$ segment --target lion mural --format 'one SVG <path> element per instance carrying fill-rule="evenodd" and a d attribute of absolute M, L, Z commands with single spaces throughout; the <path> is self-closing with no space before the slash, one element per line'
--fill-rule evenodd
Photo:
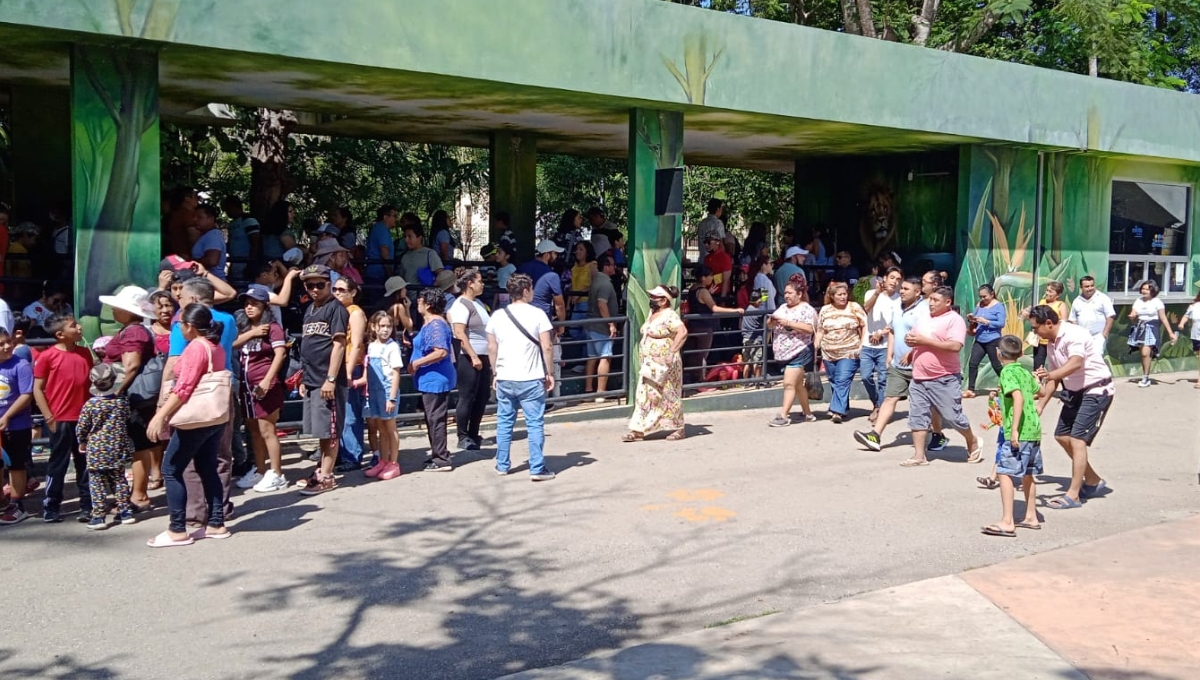
<path fill-rule="evenodd" d="M 896 210 L 893 190 L 883 182 L 876 181 L 868 184 L 865 188 L 862 205 L 863 209 L 860 221 L 860 235 L 863 247 L 873 262 L 880 254 L 894 249 L 897 239 Z"/>

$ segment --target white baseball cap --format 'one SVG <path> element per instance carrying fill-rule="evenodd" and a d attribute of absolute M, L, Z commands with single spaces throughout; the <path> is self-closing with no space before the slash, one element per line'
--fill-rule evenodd
<path fill-rule="evenodd" d="M 810 252 L 798 246 L 790 246 L 785 253 L 785 259 L 789 259 L 795 256 L 806 256 Z"/>
<path fill-rule="evenodd" d="M 561 253 L 565 252 L 565 248 L 558 246 L 552 239 L 544 239 L 538 243 L 536 250 L 537 254 L 542 254 L 552 252 Z"/>

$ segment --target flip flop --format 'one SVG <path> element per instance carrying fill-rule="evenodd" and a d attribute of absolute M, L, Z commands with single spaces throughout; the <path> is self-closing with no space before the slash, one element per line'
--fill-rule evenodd
<path fill-rule="evenodd" d="M 1019 528 L 1031 530 L 1041 530 L 1042 527 L 1040 523 L 1034 524 L 1023 522 L 1018 522 L 1015 526 Z"/>
<path fill-rule="evenodd" d="M 196 540 L 191 536 L 185 539 L 179 540 L 172 539 L 167 531 L 164 531 L 147 541 L 147 545 L 152 548 L 159 548 L 178 547 L 192 545 Z"/>
<path fill-rule="evenodd" d="M 1050 499 L 1050 500 L 1046 502 L 1046 506 L 1055 509 L 1069 509 L 1080 508 L 1083 504 L 1079 501 L 1070 498 L 1064 495 Z"/>
<path fill-rule="evenodd" d="M 998 480 L 990 477 L 981 476 L 976 478 L 976 480 L 980 487 L 989 490 L 996 489 L 999 485 Z"/>
<path fill-rule="evenodd" d="M 644 435 L 641 435 L 631 432 L 624 435 L 621 441 L 625 443 L 630 443 L 642 441 L 644 439 Z"/>
<path fill-rule="evenodd" d="M 1012 538 L 1016 536 L 1016 531 L 1006 531 L 994 525 L 989 525 L 981 528 L 981 531 L 984 535 L 1002 537 Z"/>
<path fill-rule="evenodd" d="M 1108 491 L 1107 483 L 1103 480 L 1092 486 L 1084 484 L 1082 486 L 1080 495 L 1081 499 L 1085 499 L 1097 497 Z"/>
<path fill-rule="evenodd" d="M 194 540 L 201 540 L 206 538 L 216 540 L 221 540 L 230 538 L 233 534 L 227 530 L 222 533 L 215 533 L 211 534 L 207 532 L 208 527 L 201 527 L 201 528 L 191 533 L 190 538 Z"/>
<path fill-rule="evenodd" d="M 903 460 L 899 465 L 903 467 L 914 467 L 925 466 L 929 465 L 929 461 L 927 459 L 923 460 L 910 459 Z"/>

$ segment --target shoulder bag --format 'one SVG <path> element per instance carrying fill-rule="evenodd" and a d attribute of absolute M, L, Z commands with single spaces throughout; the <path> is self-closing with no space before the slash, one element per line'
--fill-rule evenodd
<path fill-rule="evenodd" d="M 225 423 L 229 420 L 232 378 L 231 372 L 227 370 L 213 371 L 212 350 L 207 341 L 197 339 L 192 342 L 203 342 L 208 356 L 208 372 L 202 376 L 191 396 L 170 419 L 169 424 L 173 427 L 184 430 L 197 429 Z"/>

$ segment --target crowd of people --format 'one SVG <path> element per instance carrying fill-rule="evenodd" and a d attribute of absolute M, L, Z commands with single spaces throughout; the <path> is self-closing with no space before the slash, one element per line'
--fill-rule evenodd
<path fill-rule="evenodd" d="M 561 379 L 564 320 L 591 319 L 578 330 L 587 349 L 586 390 L 605 394 L 620 330 L 624 238 L 599 209 L 566 213 L 554 238 L 537 242 L 532 259 L 517 265 L 517 245 L 501 214 L 500 241 L 484 248 L 500 290 L 489 296 L 483 271 L 460 264 L 446 213 L 434 213 L 431 245 L 417 216 L 381 205 L 365 242 L 359 241 L 349 212 L 340 208 L 298 240 L 286 230 L 295 212 L 283 203 L 271 211 L 274 228 L 261 228 L 234 197 L 221 202 L 228 225 L 217 230 L 219 210 L 186 191 L 172 197 L 164 220 L 167 251 L 157 280 L 100 297 L 118 329 L 88 346 L 61 288 L 50 282 L 24 312 L 0 323 L 0 430 L 9 480 L 1 524 L 15 524 L 31 516 L 26 499 L 40 484 L 28 477 L 35 431 L 50 440 L 41 518 L 61 523 L 67 469 L 74 467 L 81 521 L 96 530 L 115 524 L 131 523 L 154 505 L 149 492 L 164 488 L 169 527 L 148 542 L 157 549 L 228 537 L 234 487 L 267 494 L 291 487 L 283 466 L 279 420 L 289 398 L 301 401 L 301 431 L 318 441 L 311 468 L 294 484 L 300 494 L 315 495 L 337 489 L 339 476 L 356 471 L 381 482 L 401 476 L 397 420 L 404 397 L 418 397 L 429 443 L 423 471 L 452 472 L 455 452 L 496 447 L 495 473 L 508 475 L 517 411 L 527 420 L 530 480 L 554 480 L 544 456 L 544 412 Z M 684 438 L 684 383 L 703 383 L 719 315 L 746 315 L 736 325 L 751 365 L 782 364 L 782 408 L 767 424 L 787 428 L 797 399 L 805 422 L 816 421 L 810 397 L 825 375 L 831 394 L 826 413 L 834 425 L 850 420 L 850 383 L 860 374 L 871 405 L 868 428 L 852 433 L 861 445 L 878 452 L 900 401 L 906 398 L 913 449 L 900 465 L 920 468 L 948 445 L 947 429 L 963 436 L 967 463 L 984 462 L 984 443 L 963 412 L 962 401 L 977 396 L 979 368 L 986 357 L 999 381 L 995 468 L 979 484 L 1000 489 L 1005 511 L 984 533 L 1010 537 L 1018 527 L 1037 528 L 1036 512 L 1015 523 L 1011 504 L 1018 486 L 1032 499 L 1034 474 L 1041 472 L 1041 412 L 1056 394 L 1064 401 L 1054 438 L 1072 459 L 1072 484 L 1048 506 L 1071 509 L 1107 489 L 1087 453 L 1113 400 L 1112 376 L 1102 354 L 1116 311 L 1089 275 L 1079 281 L 1081 293 L 1068 307 L 1060 283 L 1051 282 L 1040 302 L 1021 312 L 1032 329 L 1025 341 L 1007 333 L 1006 311 L 990 286 L 981 286 L 973 312 L 961 315 L 942 272 L 906 276 L 898 256 L 888 252 L 862 280 L 841 251 L 828 258 L 819 236 L 802 248 L 792 236 L 773 261 L 763 226 L 755 223 L 741 247 L 723 227 L 721 202 L 714 202 L 699 231 L 707 252 L 685 294 L 672 285 L 651 288 L 639 346 L 633 410 L 623 442 L 638 442 L 659 431 L 672 441 Z M 1145 373 L 1163 338 L 1177 338 L 1151 281 L 1131 310 L 1130 348 L 1142 354 Z M 1193 348 L 1200 352 L 1200 296 L 1177 326 L 1192 324 Z M 498 416 L 494 441 L 481 435 L 483 415 L 494 396 Z M 35 349 L 27 345 L 35 325 L 53 344 Z M 383 296 L 364 310 L 364 291 L 377 285 Z M 1034 348 L 1032 372 L 1020 362 L 1027 346 Z M 965 386 L 960 355 L 971 344 Z M 817 284 L 823 287 L 819 307 L 808 296 Z M 590 239 L 581 237 L 584 217 L 593 226 Z M 451 410 L 458 442 L 449 445 Z M 399 226 L 404 246 L 390 237 Z"/>

